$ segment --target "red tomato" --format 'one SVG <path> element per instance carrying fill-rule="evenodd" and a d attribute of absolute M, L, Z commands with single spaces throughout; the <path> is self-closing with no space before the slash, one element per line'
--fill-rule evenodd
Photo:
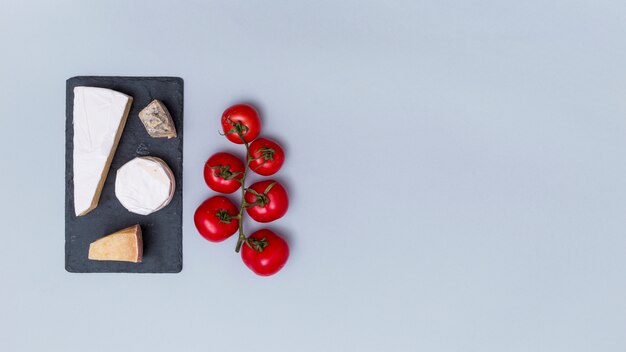
<path fill-rule="evenodd" d="M 289 246 L 285 240 L 273 232 L 267 229 L 261 229 L 248 237 L 247 243 L 244 243 L 241 253 L 242 259 L 246 266 L 259 276 L 269 276 L 274 274 L 280 270 L 285 264 L 289 256 Z"/>
<path fill-rule="evenodd" d="M 276 181 L 272 180 L 268 180 L 255 183 L 247 188 L 245 195 L 245 202 L 248 204 L 256 204 L 245 208 L 250 217 L 258 222 L 271 222 L 284 216 L 288 208 L 288 194 L 284 187 Z"/>
<path fill-rule="evenodd" d="M 243 136 L 246 142 L 251 142 L 260 134 L 261 124 L 258 113 L 254 107 L 246 104 L 238 104 L 230 107 L 224 111 L 221 120 L 223 131 L 231 142 L 238 144 L 244 144 L 237 132 L 238 129 Z"/>
<path fill-rule="evenodd" d="M 238 215 L 239 211 L 237 207 L 227 198 L 223 196 L 214 196 L 204 201 L 197 209 L 194 215 L 194 220 L 196 227 L 201 235 L 206 239 L 212 242 L 219 242 L 225 240 L 236 232 L 239 226 L 239 220 L 233 217 Z"/>
<path fill-rule="evenodd" d="M 249 149 L 250 154 L 253 159 L 249 164 L 250 169 L 260 175 L 267 176 L 274 174 L 283 166 L 285 156 L 284 152 L 280 145 L 270 139 L 262 138 L 258 138 L 251 143 Z"/>
<path fill-rule="evenodd" d="M 223 152 L 215 154 L 209 158 L 205 164 L 204 173 L 204 178 L 207 185 L 214 191 L 222 193 L 234 193 L 241 185 L 240 181 L 243 177 L 244 165 L 242 161 L 234 155 Z"/>

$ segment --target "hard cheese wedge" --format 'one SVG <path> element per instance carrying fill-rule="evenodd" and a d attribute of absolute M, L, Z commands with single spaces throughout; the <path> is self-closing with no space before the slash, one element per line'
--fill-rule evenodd
<path fill-rule="evenodd" d="M 97 207 L 101 192 L 109 170 L 110 165 L 125 125 L 132 101 L 132 97 L 110 89 L 91 87 L 74 87 L 73 123 L 74 127 L 73 148 L 74 205 L 76 216 L 81 216 L 86 214 Z"/>
<path fill-rule="evenodd" d="M 141 227 L 138 225 L 134 225 L 101 238 L 95 241 L 90 244 L 88 258 L 91 260 L 122 261 L 138 263 L 142 261 L 143 245 Z"/>

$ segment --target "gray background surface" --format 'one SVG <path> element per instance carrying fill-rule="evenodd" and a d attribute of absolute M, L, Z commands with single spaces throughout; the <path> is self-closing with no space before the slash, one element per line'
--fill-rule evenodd
<path fill-rule="evenodd" d="M 626 327 L 626 184 L 626 3 L 615 1 L 329 1 L 43 1 L 3 0 L 0 13 L 0 117 L 2 121 L 2 222 L 0 254 L 0 350 L 5 351 L 511 351 L 625 351 Z M 64 272 L 63 185 L 65 79 L 77 75 L 171 75 L 185 78 L 184 269 L 179 275 L 77 275 Z M 204 160 L 219 149 L 238 150 L 217 134 L 220 114 L 230 103 L 252 101 L 262 110 L 265 135 L 283 142 L 289 157 L 280 175 L 292 194 L 289 214 L 271 227 L 289 237 L 293 254 L 283 271 L 271 278 L 254 277 L 233 252 L 234 239 L 215 246 L 198 236 L 191 221 L 195 207 L 210 194 L 200 175 Z"/>

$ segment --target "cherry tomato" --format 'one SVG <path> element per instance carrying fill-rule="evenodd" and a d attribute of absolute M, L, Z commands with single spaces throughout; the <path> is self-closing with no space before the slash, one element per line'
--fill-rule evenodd
<path fill-rule="evenodd" d="M 253 159 L 249 162 L 250 169 L 260 175 L 267 176 L 271 175 L 277 172 L 283 165 L 285 156 L 282 147 L 274 141 L 266 138 L 258 138 L 251 143 L 249 149 L 250 154 Z"/>
<path fill-rule="evenodd" d="M 204 173 L 204 178 L 207 185 L 214 191 L 222 193 L 234 193 L 241 185 L 240 180 L 243 178 L 244 166 L 243 162 L 238 158 L 231 154 L 223 152 L 219 152 L 210 157 L 205 164 Z"/>
<path fill-rule="evenodd" d="M 246 204 L 256 204 L 245 208 L 247 212 L 254 221 L 265 223 L 273 221 L 284 216 L 288 208 L 288 194 L 284 187 L 276 181 L 272 180 L 265 180 L 253 184 L 246 190 L 245 197 Z"/>
<path fill-rule="evenodd" d="M 238 208 L 227 198 L 223 196 L 214 196 L 204 201 L 197 209 L 194 215 L 194 221 L 197 229 L 204 238 L 212 242 L 220 242 L 226 239 L 232 235 L 238 230 L 239 224 L 239 220 L 233 217 L 238 215 Z"/>
<path fill-rule="evenodd" d="M 223 131 L 231 142 L 238 144 L 244 144 L 237 132 L 239 128 L 246 142 L 251 142 L 259 135 L 261 127 L 261 122 L 258 113 L 255 108 L 250 105 L 244 104 L 238 104 L 230 107 L 224 111 L 221 120 Z"/>
<path fill-rule="evenodd" d="M 267 229 L 262 229 L 255 232 L 248 237 L 247 243 L 244 242 L 241 253 L 242 259 L 246 266 L 259 276 L 269 276 L 274 274 L 280 270 L 285 264 L 289 256 L 289 246 L 285 240 L 275 233 Z"/>

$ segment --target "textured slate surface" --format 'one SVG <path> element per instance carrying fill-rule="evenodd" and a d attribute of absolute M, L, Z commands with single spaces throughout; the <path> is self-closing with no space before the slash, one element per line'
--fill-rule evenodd
<path fill-rule="evenodd" d="M 103 77 L 81 76 L 68 79 L 66 86 L 66 158 L 65 237 L 65 263 L 67 271 L 79 273 L 100 272 L 154 273 L 176 273 L 182 271 L 182 211 L 183 133 L 183 79 L 174 77 Z M 130 95 L 134 98 L 129 116 L 105 183 L 98 207 L 82 217 L 74 216 L 73 199 L 73 88 L 77 86 L 90 86 L 108 88 Z M 176 179 L 176 191 L 171 203 L 163 209 L 147 216 L 137 215 L 126 210 L 115 197 L 114 190 L 116 171 L 125 163 L 135 157 L 146 155 L 156 156 L 163 159 L 173 171 Z M 133 263 L 87 260 L 89 244 L 97 238 L 136 223 L 140 224 L 143 232 L 144 254 L 143 263 Z M 173 139 L 153 138 L 149 137 L 138 116 L 139 111 L 155 98 L 164 102 L 171 114 L 179 137 Z"/>

